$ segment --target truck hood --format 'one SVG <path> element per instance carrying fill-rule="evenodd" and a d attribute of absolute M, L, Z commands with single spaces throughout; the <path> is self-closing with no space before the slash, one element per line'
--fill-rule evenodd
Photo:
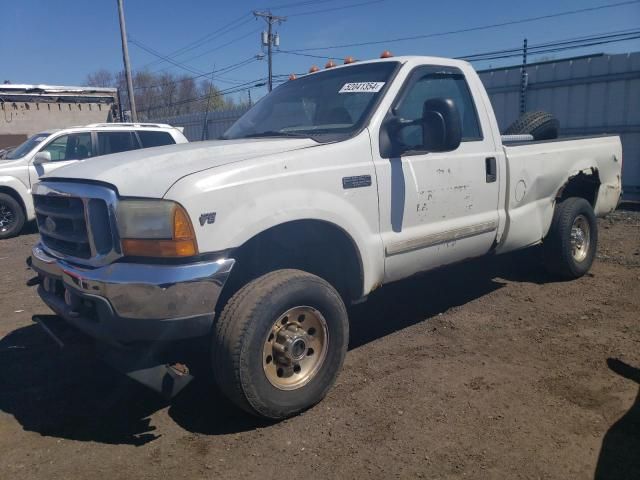
<path fill-rule="evenodd" d="M 42 180 L 53 178 L 101 181 L 115 186 L 121 196 L 161 198 L 175 182 L 187 175 L 232 163 L 268 155 L 317 146 L 318 142 L 303 138 L 253 139 L 223 140 L 190 143 L 144 149 L 108 155 L 86 160 L 58 169 L 43 177 Z"/>

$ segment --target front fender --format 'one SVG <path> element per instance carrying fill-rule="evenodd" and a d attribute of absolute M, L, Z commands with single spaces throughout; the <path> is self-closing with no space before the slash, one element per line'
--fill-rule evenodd
<path fill-rule="evenodd" d="M 378 203 L 375 172 L 371 158 L 369 139 L 366 132 L 348 141 L 323 145 L 300 152 L 293 152 L 227 166 L 207 172 L 201 172 L 182 179 L 171 188 L 165 198 L 180 202 L 189 213 L 193 222 L 201 252 L 214 252 L 238 247 L 258 234 L 272 227 L 288 222 L 300 220 L 319 220 L 335 225 L 348 234 L 359 251 L 362 261 L 365 295 L 384 278 L 384 261 L 382 241 L 379 232 Z M 372 180 L 357 188 L 345 188 L 343 178 L 353 176 L 367 176 Z"/>

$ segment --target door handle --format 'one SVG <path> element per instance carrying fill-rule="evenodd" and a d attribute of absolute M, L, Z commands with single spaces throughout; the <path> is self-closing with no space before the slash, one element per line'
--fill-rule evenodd
<path fill-rule="evenodd" d="M 486 177 L 486 182 L 491 183 L 496 182 L 497 178 L 497 174 L 496 159 L 495 157 L 488 157 L 485 159 Z"/>

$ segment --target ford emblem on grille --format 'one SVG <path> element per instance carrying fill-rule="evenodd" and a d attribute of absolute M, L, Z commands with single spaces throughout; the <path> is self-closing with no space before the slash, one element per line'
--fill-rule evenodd
<path fill-rule="evenodd" d="M 57 226 L 55 221 L 50 217 L 47 217 L 45 221 L 45 225 L 48 231 L 55 231 Z"/>

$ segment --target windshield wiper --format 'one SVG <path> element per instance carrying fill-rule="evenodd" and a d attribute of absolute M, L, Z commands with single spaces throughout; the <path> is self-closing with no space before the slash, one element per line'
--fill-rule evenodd
<path fill-rule="evenodd" d="M 275 131 L 271 130 L 269 131 L 259 132 L 245 135 L 240 138 L 249 138 L 272 137 L 284 137 L 305 138 L 311 138 L 310 134 L 303 134 L 299 133 L 289 132 Z"/>

